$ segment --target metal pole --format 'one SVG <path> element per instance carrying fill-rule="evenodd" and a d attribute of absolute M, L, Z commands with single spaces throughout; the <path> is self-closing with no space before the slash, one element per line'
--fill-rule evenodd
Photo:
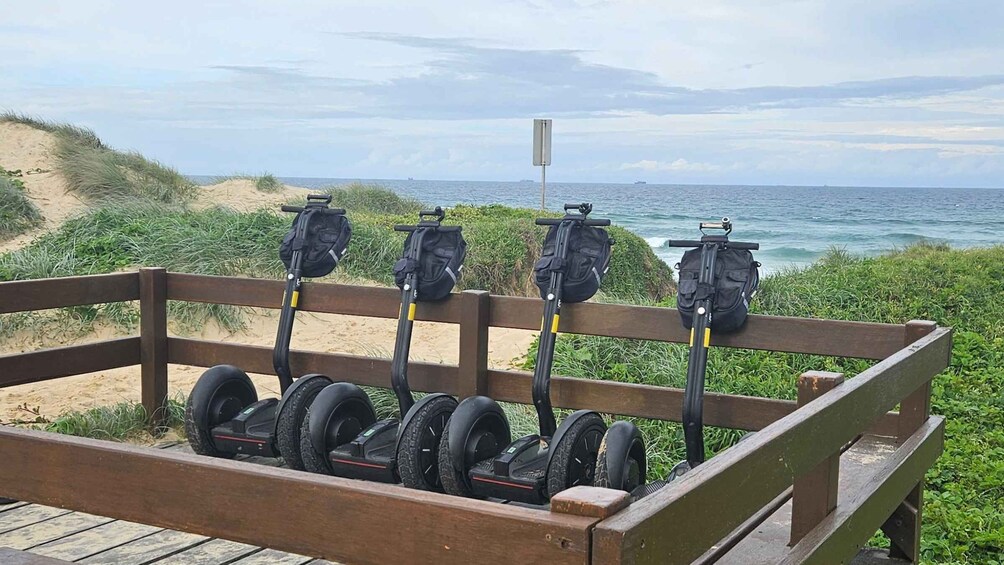
<path fill-rule="evenodd" d="M 546 165 L 542 165 L 541 170 L 542 168 L 541 187 L 541 211 L 545 210 L 545 201 L 546 179 Z"/>

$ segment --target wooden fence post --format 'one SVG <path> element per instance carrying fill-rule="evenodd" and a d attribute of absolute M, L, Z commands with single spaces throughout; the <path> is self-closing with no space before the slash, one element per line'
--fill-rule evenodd
<path fill-rule="evenodd" d="M 837 506 L 840 451 L 819 463 L 814 469 L 795 479 L 792 492 L 792 511 L 791 528 L 789 545 L 793 546 L 822 521 Z M 843 374 L 827 372 L 808 371 L 799 376 L 797 401 L 798 407 L 802 407 L 842 383 L 844 379 Z"/>
<path fill-rule="evenodd" d="M 915 563 L 919 561 L 923 494 L 924 484 L 922 480 L 915 486 L 882 527 L 882 531 L 888 536 L 891 542 L 889 556 L 908 560 Z M 929 417 L 931 404 L 931 384 L 929 380 L 908 396 L 901 402 L 897 438 L 898 442 L 902 443 L 912 436 Z M 907 346 L 937 329 L 937 323 L 929 321 L 914 320 L 906 323 L 904 345 Z"/>
<path fill-rule="evenodd" d="M 168 357 L 166 292 L 167 288 L 167 273 L 165 268 L 141 268 L 139 272 L 141 321 L 140 326 L 141 390 L 142 403 L 147 413 L 151 429 L 156 430 L 162 426 L 166 419 L 166 404 L 168 393 L 167 361 Z"/>
<path fill-rule="evenodd" d="M 467 290 L 460 293 L 461 307 L 459 321 L 459 363 L 458 376 L 459 394 L 461 398 L 487 393 L 488 347 L 490 303 L 490 293 L 482 290 Z"/>

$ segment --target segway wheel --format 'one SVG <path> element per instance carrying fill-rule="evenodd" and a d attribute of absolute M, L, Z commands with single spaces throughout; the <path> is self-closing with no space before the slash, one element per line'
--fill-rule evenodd
<path fill-rule="evenodd" d="M 457 407 L 457 401 L 451 396 L 439 396 L 423 405 L 402 430 L 397 452 L 398 472 L 403 484 L 410 488 L 443 492 L 442 482 L 439 475 L 439 459 L 440 445 L 447 422 Z"/>
<path fill-rule="evenodd" d="M 498 403 L 488 397 L 477 396 L 467 398 L 459 404 L 448 422 L 439 446 L 439 472 L 444 492 L 448 494 L 470 498 L 474 496 L 468 471 L 477 463 L 495 456 L 511 443 L 511 433 L 507 418 Z"/>
<path fill-rule="evenodd" d="M 594 486 L 631 492 L 646 481 L 646 451 L 641 432 L 633 423 L 625 421 L 616 421 L 607 431 L 603 438 L 597 456 Z"/>
<path fill-rule="evenodd" d="M 368 395 L 359 387 L 351 383 L 342 382 L 328 385 L 318 393 L 309 407 L 306 416 L 301 423 L 300 440 L 300 455 L 304 470 L 321 474 L 332 474 L 332 470 L 328 457 L 330 451 L 352 440 L 363 430 L 376 422 L 376 414 Z"/>
<path fill-rule="evenodd" d="M 547 478 L 548 498 L 552 497 L 564 490 L 578 485 L 592 486 L 594 481 L 598 453 L 606 427 L 599 414 L 589 413 L 575 421 L 560 440 L 558 445 L 551 445 L 550 449 L 554 450 L 548 467 Z"/>
<path fill-rule="evenodd" d="M 193 451 L 198 454 L 222 458 L 231 458 L 236 454 L 218 450 L 212 442 L 211 428 L 235 418 L 242 409 L 258 401 L 257 394 L 252 382 L 245 372 L 236 367 L 228 365 L 219 365 L 209 369 L 199 378 L 186 403 L 185 428 L 188 441 Z"/>
<path fill-rule="evenodd" d="M 282 405 L 276 419 L 276 445 L 287 467 L 296 470 L 305 470 L 300 448 L 301 446 L 300 438 L 302 423 L 306 418 L 308 409 L 320 391 L 330 384 L 331 380 L 326 376 L 314 374 L 301 377 L 297 382 L 295 387 L 290 387 L 288 399 Z"/>

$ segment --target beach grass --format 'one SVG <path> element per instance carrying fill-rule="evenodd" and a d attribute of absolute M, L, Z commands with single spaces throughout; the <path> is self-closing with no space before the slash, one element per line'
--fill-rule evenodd
<path fill-rule="evenodd" d="M 10 123 L 19 124 L 54 134 L 60 137 L 70 139 L 76 144 L 99 149 L 106 147 L 93 131 L 87 128 L 66 123 L 52 121 L 38 117 L 11 111 L 0 113 L 0 123 Z"/>
<path fill-rule="evenodd" d="M 34 425 L 47 431 L 82 437 L 115 441 L 147 441 L 154 438 L 148 424 L 147 412 L 141 404 L 129 402 L 121 402 L 111 406 L 97 407 L 79 411 L 68 411 L 55 418 L 51 422 Z M 183 437 L 184 425 L 185 399 L 180 397 L 168 399 L 166 407 L 166 419 L 160 432 L 171 430 Z"/>
<path fill-rule="evenodd" d="M 259 192 L 270 193 L 277 193 L 281 192 L 285 189 L 285 185 L 276 177 L 270 173 L 266 172 L 259 175 L 254 175 L 242 173 L 238 173 L 231 175 L 213 177 L 212 184 L 235 180 L 242 180 L 251 182 Z"/>
<path fill-rule="evenodd" d="M 28 197 L 23 183 L 15 173 L 0 168 L 0 241 L 19 235 L 41 224 L 43 218 L 41 212 Z"/>

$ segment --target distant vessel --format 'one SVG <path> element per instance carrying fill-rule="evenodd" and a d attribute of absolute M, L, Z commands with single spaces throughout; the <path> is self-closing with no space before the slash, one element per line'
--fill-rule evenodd
<path fill-rule="evenodd" d="M 646 181 L 635 181 L 634 184 L 637 185 L 643 185 L 647 184 Z"/>
<path fill-rule="evenodd" d="M 414 178 L 412 177 L 408 177 L 407 181 L 408 179 L 409 181 L 414 180 Z"/>
<path fill-rule="evenodd" d="M 518 182 L 525 183 L 531 183 L 536 182 L 531 179 L 522 179 Z"/>

